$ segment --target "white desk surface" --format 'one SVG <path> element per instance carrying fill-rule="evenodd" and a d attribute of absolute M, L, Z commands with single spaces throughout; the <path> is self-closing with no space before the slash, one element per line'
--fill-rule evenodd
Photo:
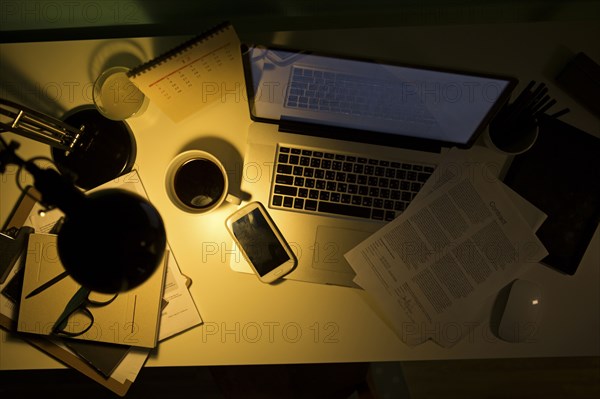
<path fill-rule="evenodd" d="M 184 149 L 200 148 L 211 151 L 222 158 L 233 182 L 240 181 L 245 140 L 249 122 L 247 104 L 242 96 L 240 100 L 217 104 L 176 125 L 152 104 L 143 115 L 129 121 L 138 145 L 136 165 L 150 198 L 164 218 L 170 243 L 183 272 L 193 279 L 191 291 L 204 320 L 204 325 L 161 343 L 148 362 L 151 366 L 373 361 L 600 355 L 600 292 L 599 287 L 600 235 L 597 231 L 576 274 L 572 277 L 562 275 L 542 265 L 536 265 L 523 277 L 541 283 L 544 292 L 545 312 L 537 334 L 529 343 L 509 344 L 495 338 L 486 323 L 474 329 L 466 338 L 450 349 L 444 349 L 431 342 L 412 348 L 403 344 L 371 310 L 364 294 L 357 290 L 289 281 L 274 287 L 260 283 L 254 276 L 234 272 L 229 268 L 230 242 L 222 220 L 236 208 L 228 204 L 212 214 L 198 216 L 184 213 L 171 204 L 164 189 L 164 172 L 170 160 Z M 572 112 L 562 119 L 598 136 L 600 131 L 600 120 L 583 109 L 554 84 L 552 77 L 571 55 L 582 50 L 596 60 L 600 60 L 600 49 L 593 38 L 600 37 L 600 27 L 587 23 L 548 23 L 391 28 L 319 32 L 312 31 L 254 35 L 241 40 L 282 44 L 411 62 L 508 74 L 521 79 L 517 92 L 531 79 L 545 82 L 560 106 L 570 107 Z M 91 83 L 104 64 L 116 54 L 130 52 L 144 61 L 180 42 L 180 38 L 156 39 L 143 38 L 127 40 L 103 40 L 10 44 L 0 44 L 1 96 L 28 102 L 29 106 L 58 115 L 81 104 L 91 103 Z M 29 369 L 62 367 L 58 363 L 3 331 L 0 342 L 0 369 Z M 15 181 L 15 167 L 0 177 L 0 222 L 4 222 L 18 197 Z M 49 154 L 48 147 L 23 138 L 17 138 L 22 145 L 19 154 L 24 157 Z M 469 328 L 464 326 L 448 326 L 440 329 L 439 333 L 454 334 L 453 328 Z M 56 106 L 43 105 L 48 97 L 54 100 Z"/>

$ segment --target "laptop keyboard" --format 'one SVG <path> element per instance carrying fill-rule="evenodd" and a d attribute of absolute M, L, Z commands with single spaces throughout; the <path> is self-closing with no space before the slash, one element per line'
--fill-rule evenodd
<path fill-rule="evenodd" d="M 339 72 L 323 71 L 295 66 L 292 71 L 288 95 L 284 105 L 289 108 L 304 109 L 365 117 L 379 118 L 424 124 L 432 124 L 436 122 L 419 99 L 400 95 L 406 88 L 402 88 L 402 83 L 394 84 L 384 80 L 348 74 Z"/>
<path fill-rule="evenodd" d="M 316 214 L 330 214 L 387 221 L 392 220 L 406 209 L 408 205 L 434 170 L 434 165 L 406 163 L 375 159 L 356 155 L 310 149 L 284 145 L 279 145 L 275 165 L 275 176 L 271 194 L 271 206 L 280 209 L 287 209 Z"/>

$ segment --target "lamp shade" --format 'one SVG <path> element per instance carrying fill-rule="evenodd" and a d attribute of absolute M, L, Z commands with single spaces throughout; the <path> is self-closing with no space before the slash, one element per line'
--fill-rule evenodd
<path fill-rule="evenodd" d="M 58 235 L 57 243 L 59 256 L 65 268 L 78 283 L 94 291 L 106 293 L 114 293 L 134 288 L 148 279 L 163 260 L 166 243 L 166 235 L 162 218 L 156 209 L 144 198 L 134 193 L 118 189 L 106 189 L 86 195 L 83 201 L 79 202 L 78 207 L 66 213 L 65 221 Z"/>

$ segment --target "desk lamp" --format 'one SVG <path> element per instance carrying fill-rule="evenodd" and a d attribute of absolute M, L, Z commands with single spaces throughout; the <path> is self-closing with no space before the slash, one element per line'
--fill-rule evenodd
<path fill-rule="evenodd" d="M 100 190 L 90 194 L 84 194 L 67 176 L 52 169 L 42 169 L 34 163 L 35 159 L 26 161 L 15 154 L 19 144 L 13 141 L 9 144 L 0 137 L 0 174 L 4 173 L 6 165 L 14 164 L 28 171 L 34 177 L 34 186 L 41 195 L 41 204 L 49 208 L 57 207 L 65 214 L 64 223 L 58 233 L 57 248 L 60 259 L 65 269 L 75 281 L 91 290 L 106 293 L 114 293 L 131 289 L 141 284 L 151 276 L 162 260 L 166 245 L 166 234 L 161 215 L 145 198 L 125 190 L 113 189 Z M 85 142 L 85 121 L 79 130 L 63 122 L 22 107 L 10 102 L 0 99 L 0 132 L 9 131 L 49 144 L 62 152 L 62 156 L 69 157 L 79 151 L 86 151 L 80 145 Z M 4 123 L 7 118 L 14 119 L 12 123 Z"/>

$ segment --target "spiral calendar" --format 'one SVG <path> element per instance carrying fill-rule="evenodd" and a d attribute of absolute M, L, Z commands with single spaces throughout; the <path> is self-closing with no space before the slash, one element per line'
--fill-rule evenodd
<path fill-rule="evenodd" d="M 233 27 L 228 23 L 223 23 L 201 34 L 146 63 L 130 70 L 128 74 L 131 81 L 174 122 L 179 122 L 206 106 L 217 101 L 226 101 L 227 93 L 240 90 L 243 85 L 243 76 L 240 52 L 240 41 Z"/>

